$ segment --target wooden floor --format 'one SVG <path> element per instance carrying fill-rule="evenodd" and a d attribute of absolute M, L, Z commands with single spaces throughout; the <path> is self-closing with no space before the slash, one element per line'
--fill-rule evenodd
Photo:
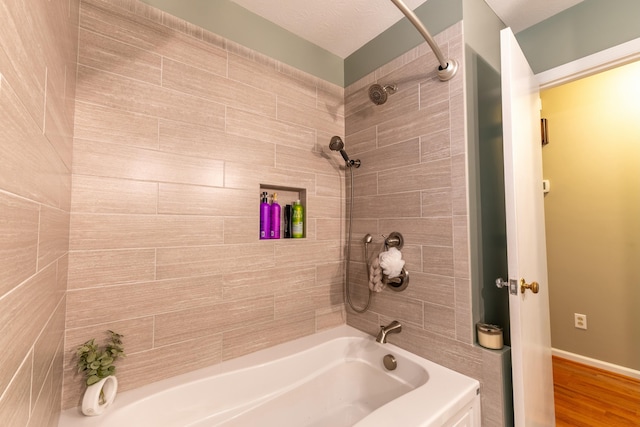
<path fill-rule="evenodd" d="M 556 422 L 557 427 L 566 427 L 629 426 L 640 427 L 640 380 L 633 379 L 554 356 L 553 361 L 554 393 L 555 400 Z"/>

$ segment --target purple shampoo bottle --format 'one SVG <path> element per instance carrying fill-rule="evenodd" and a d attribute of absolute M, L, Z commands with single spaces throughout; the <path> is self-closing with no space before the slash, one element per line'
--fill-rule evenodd
<path fill-rule="evenodd" d="M 270 231 L 271 231 L 270 235 L 271 239 L 280 239 L 281 210 L 281 206 L 277 202 L 277 193 L 273 193 L 272 203 L 270 207 Z"/>
<path fill-rule="evenodd" d="M 262 192 L 262 195 L 260 207 L 260 239 L 270 239 L 271 228 L 270 223 L 270 206 L 268 202 L 267 196 L 267 192 Z"/>

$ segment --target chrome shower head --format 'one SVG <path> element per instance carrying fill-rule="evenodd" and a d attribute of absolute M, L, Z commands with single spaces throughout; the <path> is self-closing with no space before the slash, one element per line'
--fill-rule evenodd
<path fill-rule="evenodd" d="M 339 136 L 333 136 L 330 141 L 329 148 L 334 151 L 338 151 L 343 150 L 344 146 L 344 142 L 342 140 Z"/>
<path fill-rule="evenodd" d="M 394 94 L 397 90 L 397 85 L 393 84 L 385 85 L 374 84 L 369 87 L 369 97 L 372 102 L 377 105 L 381 105 L 386 102 L 389 94 Z"/>
<path fill-rule="evenodd" d="M 351 167 L 355 166 L 357 169 L 360 165 L 360 160 L 351 160 L 344 149 L 344 143 L 339 136 L 333 136 L 330 141 L 329 148 L 333 151 L 339 151 L 341 155 L 345 161 L 347 166 Z"/>

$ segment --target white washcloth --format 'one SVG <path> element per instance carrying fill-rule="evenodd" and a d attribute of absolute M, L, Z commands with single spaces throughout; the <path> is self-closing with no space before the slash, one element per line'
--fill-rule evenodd
<path fill-rule="evenodd" d="M 382 280 L 382 270 L 380 264 L 379 257 L 374 257 L 370 265 L 369 270 L 369 287 L 371 291 L 376 292 L 381 292 L 384 287 Z"/>
<path fill-rule="evenodd" d="M 391 247 L 386 251 L 379 254 L 380 266 L 382 268 L 383 272 L 388 278 L 392 278 L 397 277 L 400 275 L 405 264 L 405 260 L 402 260 L 402 255 L 400 251 L 395 247 Z"/>

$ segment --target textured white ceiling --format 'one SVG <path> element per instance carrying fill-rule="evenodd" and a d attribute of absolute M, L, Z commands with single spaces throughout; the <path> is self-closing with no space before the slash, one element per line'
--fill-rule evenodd
<path fill-rule="evenodd" d="M 291 32 L 343 58 L 348 56 L 369 41 L 390 27 L 404 16 L 390 0 L 318 0 L 314 1 L 286 0 L 231 0 L 241 6 Z M 405 4 L 413 10 L 428 0 L 405 0 Z"/>
<path fill-rule="evenodd" d="M 231 0 L 239 5 L 291 32 L 341 57 L 345 58 L 401 19 L 403 15 L 390 0 L 276 0 Z M 584 0 L 485 0 L 501 19 L 516 32 L 535 24 Z M 428 0 L 404 0 L 407 6 L 413 10 Z"/>

